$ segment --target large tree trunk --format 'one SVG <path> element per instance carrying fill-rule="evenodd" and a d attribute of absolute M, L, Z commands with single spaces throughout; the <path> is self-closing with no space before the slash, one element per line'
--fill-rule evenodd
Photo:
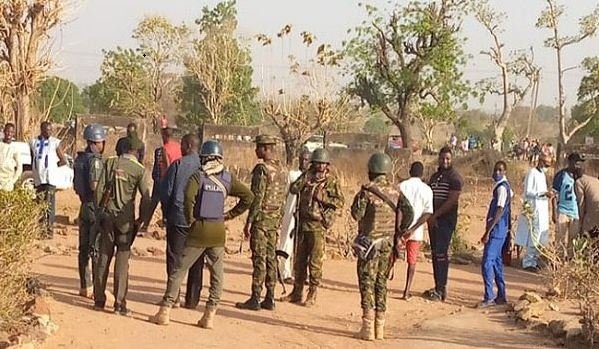
<path fill-rule="evenodd" d="M 287 166 L 291 167 L 293 164 L 294 159 L 295 159 L 299 156 L 298 151 L 299 146 L 298 145 L 298 141 L 294 139 L 286 139 L 284 140 L 285 148 L 285 158 Z"/>
<path fill-rule="evenodd" d="M 26 131 L 32 132 L 36 132 L 36 129 L 28 129 L 31 127 L 39 127 L 39 125 L 29 125 L 30 121 L 30 97 L 23 91 L 17 93 L 13 108 L 14 108 L 15 126 L 16 138 L 20 141 L 27 141 L 24 136 L 27 136 Z"/>
<path fill-rule="evenodd" d="M 562 153 L 567 144 L 569 140 L 566 128 L 565 109 L 565 94 L 563 84 L 563 73 L 562 65 L 561 48 L 558 47 L 556 50 L 557 57 L 558 79 L 558 103 L 559 123 L 559 127 L 560 133 L 559 142 L 556 153 L 556 169 L 560 166 L 562 162 Z"/>

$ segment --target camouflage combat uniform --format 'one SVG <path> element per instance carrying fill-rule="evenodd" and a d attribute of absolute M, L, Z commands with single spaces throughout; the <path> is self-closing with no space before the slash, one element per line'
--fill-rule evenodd
<path fill-rule="evenodd" d="M 325 249 L 325 236 L 327 232 L 333 225 L 336 211 L 344 207 L 344 198 L 337 177 L 330 173 L 326 174 L 324 178 L 317 179 L 313 170 L 309 170 L 298 178 L 290 187 L 290 193 L 299 195 L 299 230 L 294 268 L 295 275 L 294 292 L 301 295 L 307 276 L 307 271 L 309 267 L 310 277 L 309 283 L 310 287 L 308 298 L 315 297 L 316 290 L 320 283 L 322 276 L 322 266 Z M 322 201 L 315 200 L 318 191 L 322 192 Z"/>
<path fill-rule="evenodd" d="M 352 217 L 358 221 L 358 233 L 367 237 L 373 241 L 380 238 L 385 238 L 381 244 L 378 256 L 369 261 L 358 259 L 357 270 L 361 299 L 361 305 L 363 310 L 374 309 L 381 312 L 386 312 L 387 285 L 390 269 L 390 257 L 393 247 L 393 240 L 395 232 L 395 213 L 389 205 L 376 195 L 362 188 L 355 196 L 351 209 Z M 365 186 L 373 186 L 394 203 L 398 203 L 399 209 L 402 213 L 402 229 L 407 228 L 413 219 L 413 211 L 411 206 L 405 198 L 388 180 L 385 175 L 380 175 Z"/>
<path fill-rule="evenodd" d="M 288 186 L 288 170 L 277 160 L 269 160 L 255 166 L 252 172 L 251 190 L 255 196 L 248 215 L 248 221 L 251 225 L 251 232 L 250 245 L 252 252 L 253 273 L 252 278 L 252 295 L 260 297 L 264 284 L 270 296 L 274 296 L 274 290 L 276 282 L 276 257 L 275 252 L 278 234 L 281 223 L 285 198 Z"/>

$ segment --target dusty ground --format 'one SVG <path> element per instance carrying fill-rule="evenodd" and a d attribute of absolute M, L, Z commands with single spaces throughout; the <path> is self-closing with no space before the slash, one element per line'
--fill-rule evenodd
<path fill-rule="evenodd" d="M 195 325 L 201 314 L 203 302 L 198 310 L 175 309 L 172 313 L 172 324 L 165 328 L 147 322 L 147 317 L 158 309 L 154 304 L 160 300 L 165 288 L 165 257 L 134 257 L 130 264 L 129 306 L 133 312 L 133 318 L 122 318 L 109 312 L 99 313 L 91 310 L 92 302 L 78 296 L 78 281 L 76 247 L 78 230 L 71 223 L 77 212 L 75 196 L 70 192 L 60 192 L 57 199 L 59 214 L 71 217 L 67 223 L 66 217 L 59 220 L 66 225 L 50 244 L 64 246 L 65 254 L 41 254 L 35 261 L 34 270 L 48 284 L 53 298 L 51 304 L 53 320 L 60 326 L 59 332 L 47 341 L 43 348 L 159 348 L 172 347 L 187 348 L 199 346 L 225 348 L 237 347 L 338 348 L 358 347 L 409 348 L 555 348 L 553 341 L 516 327 L 501 307 L 488 311 L 476 310 L 472 307 L 481 298 L 482 289 L 479 265 L 451 266 L 449 287 L 450 297 L 446 304 L 430 303 L 417 296 L 407 302 L 398 299 L 403 288 L 405 265 L 396 265 L 396 279 L 389 284 L 391 291 L 388 303 L 387 340 L 375 344 L 359 341 L 353 337 L 360 325 L 359 295 L 354 262 L 341 260 L 326 260 L 324 267 L 324 284 L 319 294 L 317 306 L 309 309 L 290 304 L 278 303 L 275 312 L 262 311 L 258 312 L 242 311 L 235 308 L 234 303 L 247 299 L 251 278 L 251 265 L 248 254 L 227 256 L 225 287 L 214 330 L 203 330 Z M 508 295 L 514 298 L 519 296 L 523 290 L 541 288 L 541 280 L 536 276 L 514 268 L 507 268 Z M 412 292 L 419 293 L 432 286 L 432 268 L 430 263 L 422 262 L 419 267 Z M 164 249 L 165 241 L 139 238 L 135 242 L 137 248 L 143 250 L 152 246 Z M 472 220 L 477 222 L 483 202 L 470 205 Z M 468 232 L 474 240 L 480 233 L 476 227 Z M 232 237 L 230 244 L 238 246 Z M 202 299 L 208 293 L 205 287 Z M 205 286 L 209 279 L 206 271 Z"/>

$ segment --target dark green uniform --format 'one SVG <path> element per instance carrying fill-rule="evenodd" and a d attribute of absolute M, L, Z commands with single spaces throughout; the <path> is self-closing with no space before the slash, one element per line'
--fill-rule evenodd
<path fill-rule="evenodd" d="M 285 197 L 287 192 L 288 182 L 287 170 L 278 160 L 271 160 L 259 164 L 253 169 L 251 187 L 254 197 L 248 216 L 248 222 L 251 226 L 251 232 L 250 245 L 252 252 L 253 273 L 252 278 L 252 295 L 260 297 L 264 284 L 268 292 L 273 296 L 276 282 L 276 257 L 275 252 L 278 234 L 282 218 Z"/>
<path fill-rule="evenodd" d="M 99 180 L 95 196 L 96 205 L 100 206 L 102 196 L 108 186 L 112 186 L 112 193 L 102 216 L 98 217 L 100 233 L 100 253 L 94 289 L 96 308 L 103 308 L 106 300 L 105 291 L 110 264 L 116 248 L 116 256 L 114 278 L 115 311 L 122 313 L 127 313 L 126 300 L 128 281 L 128 271 L 131 246 L 135 237 L 135 197 L 138 190 L 141 195 L 141 200 L 139 217 L 146 223 L 149 219 L 148 215 L 150 204 L 150 193 L 143 165 L 139 163 L 134 155 L 125 154 L 119 157 L 112 157 L 107 160 Z"/>
<path fill-rule="evenodd" d="M 364 188 L 374 187 L 393 203 L 397 203 L 402 213 L 402 226 L 408 227 L 413 219 L 413 210 L 406 198 L 389 182 L 385 175 L 380 175 L 360 190 L 354 198 L 351 209 L 352 217 L 358 221 L 358 233 L 369 238 L 372 242 L 379 241 L 380 248 L 378 256 L 368 261 L 358 258 L 357 267 L 362 309 L 367 310 L 376 308 L 378 312 L 386 312 L 387 285 L 390 269 L 390 257 L 393 247 L 393 239 L 395 232 L 395 212 L 385 201 Z"/>
<path fill-rule="evenodd" d="M 326 173 L 323 178 L 316 178 L 314 170 L 309 170 L 297 179 L 290 187 L 290 193 L 299 195 L 299 230 L 296 255 L 296 260 L 294 265 L 295 275 L 295 281 L 294 290 L 300 294 L 307 277 L 307 271 L 309 267 L 310 277 L 310 291 L 314 292 L 319 285 L 322 277 L 322 264 L 325 251 L 325 236 L 327 232 L 333 225 L 336 212 L 344 207 L 344 198 L 337 178 L 332 173 Z M 322 196 L 320 202 L 317 198 L 318 194 Z"/>
<path fill-rule="evenodd" d="M 89 266 L 90 257 L 91 257 L 93 270 L 95 271 L 97 259 L 97 233 L 95 211 L 95 206 L 91 184 L 98 182 L 100 177 L 103 166 L 102 158 L 100 154 L 94 154 L 89 157 L 89 166 L 88 181 L 85 183 L 90 185 L 89 192 L 91 195 L 81 202 L 78 219 L 79 231 L 79 247 L 78 262 L 80 278 L 80 289 L 83 290 L 93 287 L 92 272 Z M 90 249 L 94 249 L 95 254 L 90 256 Z"/>

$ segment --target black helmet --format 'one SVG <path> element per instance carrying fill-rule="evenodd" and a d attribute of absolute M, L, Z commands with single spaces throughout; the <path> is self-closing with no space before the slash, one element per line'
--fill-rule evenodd
<path fill-rule="evenodd" d="M 311 157 L 311 162 L 325 163 L 329 164 L 330 162 L 330 158 L 329 154 L 327 150 L 323 148 L 318 148 L 313 151 Z"/>
<path fill-rule="evenodd" d="M 106 137 L 106 132 L 103 126 L 99 124 L 95 123 L 86 126 L 83 133 L 84 139 L 88 141 L 97 142 L 105 141 Z"/>
<path fill-rule="evenodd" d="M 369 173 L 376 174 L 386 174 L 391 171 L 392 163 L 391 159 L 388 154 L 382 153 L 375 153 L 369 158 L 368 165 L 368 169 Z"/>
<path fill-rule="evenodd" d="M 218 141 L 214 140 L 208 140 L 202 144 L 200 151 L 200 157 L 208 157 L 212 156 L 217 157 L 222 159 L 223 157 L 223 149 L 221 145 Z"/>

